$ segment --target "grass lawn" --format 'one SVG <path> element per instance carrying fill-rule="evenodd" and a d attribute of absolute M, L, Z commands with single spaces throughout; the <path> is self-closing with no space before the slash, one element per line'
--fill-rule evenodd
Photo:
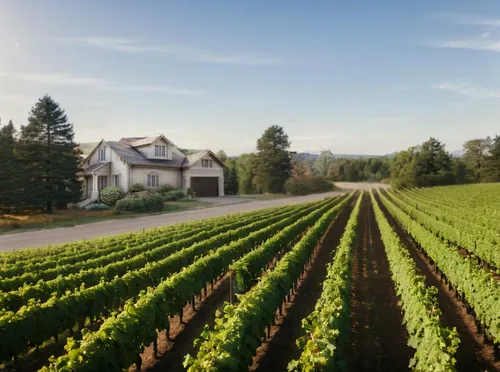
<path fill-rule="evenodd" d="M 55 210 L 53 214 L 8 215 L 4 215 L 0 214 L 0 235 L 5 234 L 23 232 L 38 229 L 43 229 L 65 227 L 71 227 L 77 225 L 117 219 L 132 218 L 156 214 L 162 214 L 209 207 L 213 205 L 212 203 L 198 201 L 186 198 L 178 201 L 166 202 L 163 212 L 151 213 L 143 213 L 121 212 L 118 214 L 113 210 L 100 211 L 78 210 Z"/>

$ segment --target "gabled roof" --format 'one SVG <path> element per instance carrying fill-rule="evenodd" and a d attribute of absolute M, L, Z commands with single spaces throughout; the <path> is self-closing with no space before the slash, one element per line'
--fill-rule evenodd
<path fill-rule="evenodd" d="M 163 139 L 164 141 L 173 145 L 173 143 L 167 138 L 163 135 L 158 135 L 160 136 L 150 137 L 125 137 L 120 140 L 120 142 L 125 142 L 134 147 L 138 147 L 152 144 L 154 142 L 159 139 Z"/>
<path fill-rule="evenodd" d="M 103 142 L 106 144 L 121 157 L 131 166 L 165 167 L 170 168 L 189 168 L 204 157 L 208 155 L 216 161 L 223 167 L 226 165 L 211 151 L 207 150 L 195 153 L 186 157 L 185 155 L 178 150 L 172 142 L 162 135 L 155 137 L 131 137 L 123 138 L 119 141 L 107 141 L 101 140 L 95 147 L 85 160 L 89 158 Z M 172 159 L 149 159 L 136 148 L 142 146 L 150 144 L 154 142 L 161 138 L 172 145 Z M 89 174 L 105 164 L 100 163 L 89 167 L 85 169 L 85 174 Z"/>
<path fill-rule="evenodd" d="M 162 159 L 149 159 L 144 156 L 140 151 L 133 147 L 129 144 L 123 141 L 115 142 L 116 141 L 111 141 L 107 142 L 111 149 L 112 149 L 122 157 L 128 163 L 133 166 L 161 166 L 166 167 L 181 168 L 183 162 L 185 158 L 183 154 L 180 157 L 178 153 L 172 152 L 172 160 Z"/>
<path fill-rule="evenodd" d="M 188 168 L 192 166 L 199 161 L 204 157 L 208 155 L 214 159 L 216 161 L 223 167 L 226 165 L 210 150 L 206 150 L 204 151 L 198 152 L 187 156 L 185 161 L 183 165 L 183 167 Z"/>
<path fill-rule="evenodd" d="M 98 163 L 88 167 L 83 170 L 84 175 L 91 175 L 96 171 L 109 164 L 111 162 L 107 162 L 105 163 Z"/>

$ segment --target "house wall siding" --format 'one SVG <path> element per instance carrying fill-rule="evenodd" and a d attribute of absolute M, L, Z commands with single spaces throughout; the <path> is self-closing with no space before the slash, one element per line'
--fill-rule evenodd
<path fill-rule="evenodd" d="M 124 162 L 122 157 L 117 153 L 111 150 L 110 158 L 111 164 L 109 185 L 114 186 L 114 176 L 119 174 L 120 182 L 118 186 L 124 192 L 128 192 L 129 188 L 129 165 L 125 162 Z"/>
<path fill-rule="evenodd" d="M 205 170 L 216 169 L 223 169 L 221 165 L 217 162 L 210 156 L 205 156 L 190 167 L 190 169 L 201 169 Z M 203 168 L 202 165 L 202 159 L 206 159 L 214 161 L 213 162 L 213 168 Z"/>
<path fill-rule="evenodd" d="M 172 159 L 172 149 L 169 143 L 165 142 L 165 141 L 161 139 L 154 142 L 150 145 L 136 147 L 137 150 L 143 154 L 146 158 L 151 159 Z M 166 147 L 166 158 L 164 157 L 155 157 L 154 148 L 155 150 L 155 145 L 167 146 Z"/>
<path fill-rule="evenodd" d="M 180 170 L 176 169 L 150 168 L 136 167 L 131 167 L 131 185 L 138 183 L 144 185 L 147 189 L 147 177 L 148 173 L 155 173 L 160 175 L 160 186 L 167 184 L 175 188 L 181 188 L 181 174 Z"/>

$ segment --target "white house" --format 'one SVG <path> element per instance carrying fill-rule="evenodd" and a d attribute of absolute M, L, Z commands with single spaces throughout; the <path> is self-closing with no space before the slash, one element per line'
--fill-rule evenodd
<path fill-rule="evenodd" d="M 108 186 L 117 186 L 124 192 L 128 191 L 133 184 L 142 184 L 148 189 L 155 189 L 167 184 L 175 188 L 187 191 L 189 187 L 199 196 L 224 196 L 224 187 L 223 162 L 212 152 L 208 150 L 186 156 L 180 152 L 172 142 L 163 135 L 155 137 L 139 137 L 123 138 L 119 141 L 109 141 L 101 140 L 85 159 L 83 165 L 84 189 L 84 198 L 88 200 L 97 200 L 99 196 L 99 191 Z"/>

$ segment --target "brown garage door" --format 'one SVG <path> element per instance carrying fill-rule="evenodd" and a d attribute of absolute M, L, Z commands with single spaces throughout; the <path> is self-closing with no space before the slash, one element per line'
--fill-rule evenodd
<path fill-rule="evenodd" d="M 218 185 L 218 177 L 191 177 L 191 187 L 198 197 L 210 197 L 219 196 Z"/>

